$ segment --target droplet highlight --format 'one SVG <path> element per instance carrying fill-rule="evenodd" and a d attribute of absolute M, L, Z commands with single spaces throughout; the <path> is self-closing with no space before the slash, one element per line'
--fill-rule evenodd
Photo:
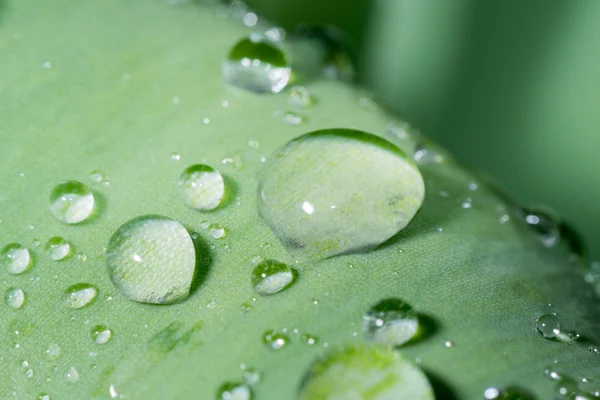
<path fill-rule="evenodd" d="M 85 185 L 77 181 L 67 181 L 56 186 L 52 189 L 49 200 L 49 205 L 51 213 L 60 221 L 69 224 L 75 224 L 83 221 L 90 217 L 94 208 L 95 199 L 90 189 Z"/>
<path fill-rule="evenodd" d="M 225 193 L 225 188 L 224 181 L 219 171 L 207 165 L 201 164 L 196 164 L 185 169 L 180 176 L 177 182 L 178 190 L 186 205 L 192 208 L 205 211 L 214 209 L 220 205 L 223 200 Z"/>
<path fill-rule="evenodd" d="M 553 247 L 558 241 L 560 237 L 560 234 L 558 218 L 550 210 L 534 209 L 524 209 L 521 211 L 528 227 L 535 232 L 541 243 L 546 247 Z"/>
<path fill-rule="evenodd" d="M 251 282 L 254 289 L 259 295 L 271 295 L 282 291 L 290 286 L 294 280 L 294 271 L 290 267 L 283 263 L 273 260 L 266 260 L 257 265 L 254 269 L 251 276 Z"/>
<path fill-rule="evenodd" d="M 263 336 L 263 343 L 270 349 L 275 351 L 280 350 L 284 348 L 288 345 L 289 341 L 289 337 L 287 335 L 280 333 L 276 333 L 270 329 L 269 331 L 265 332 Z"/>

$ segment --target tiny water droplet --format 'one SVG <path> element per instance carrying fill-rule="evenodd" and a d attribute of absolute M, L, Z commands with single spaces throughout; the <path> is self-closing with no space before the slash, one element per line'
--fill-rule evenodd
<path fill-rule="evenodd" d="M 263 336 L 263 342 L 269 349 L 274 350 L 280 350 L 287 346 L 289 342 L 289 337 L 284 334 L 276 333 L 272 330 L 268 330 L 270 331 L 265 332 Z"/>
<path fill-rule="evenodd" d="M 92 303 L 97 296 L 98 290 L 95 286 L 87 283 L 80 283 L 71 286 L 65 290 L 63 297 L 63 303 L 67 308 L 74 309 L 79 309 L 88 305 Z"/>
<path fill-rule="evenodd" d="M 68 181 L 57 185 L 52 189 L 49 200 L 49 208 L 53 215 L 60 221 L 64 223 L 71 224 L 79 223 L 87 219 L 92 213 L 95 201 L 94 196 L 87 186 L 77 181 Z"/>
<path fill-rule="evenodd" d="M 301 108 L 304 107 L 309 106 L 312 102 L 311 96 L 308 90 L 303 86 L 292 86 L 289 91 L 288 103 L 292 106 Z"/>
<path fill-rule="evenodd" d="M 201 164 L 196 164 L 185 169 L 178 179 L 177 184 L 180 194 L 188 206 L 198 210 L 213 210 L 222 202 L 225 192 L 225 188 L 224 181 L 220 173 L 215 169 L 207 165 Z"/>
<path fill-rule="evenodd" d="M 291 141 L 275 152 L 267 161 L 259 181 L 258 199 L 259 213 L 291 253 L 299 258 L 324 258 L 339 254 L 369 250 L 384 242 L 406 226 L 420 208 L 424 195 L 424 183 L 419 171 L 403 152 L 393 144 L 381 138 L 364 132 L 345 129 L 328 129 L 307 134 Z M 323 174 L 325 168 L 329 173 Z"/>
<path fill-rule="evenodd" d="M 245 383 L 251 386 L 253 386 L 259 383 L 260 381 L 262 376 L 260 372 L 253 368 L 244 368 L 243 371 L 243 378 Z"/>
<path fill-rule="evenodd" d="M 227 232 L 226 228 L 221 225 L 216 223 L 212 223 L 207 228 L 210 234 L 213 239 L 221 239 L 227 236 Z"/>
<path fill-rule="evenodd" d="M 428 141 L 423 141 L 416 144 L 413 156 L 413 160 L 419 165 L 426 164 L 440 164 L 444 162 L 445 158 L 439 151 L 437 147 L 432 143 Z"/>
<path fill-rule="evenodd" d="M 181 155 L 180 154 L 175 152 L 171 152 L 170 155 L 171 160 L 174 161 L 179 161 L 181 159 Z"/>
<path fill-rule="evenodd" d="M 251 282 L 255 291 L 261 295 L 269 295 L 277 293 L 289 287 L 294 282 L 294 272 L 290 267 L 283 263 L 273 260 L 266 260 L 257 265 L 254 269 L 251 276 Z"/>
<path fill-rule="evenodd" d="M 489 387 L 484 392 L 484 399 L 487 400 L 535 400 L 532 396 L 518 389 L 514 388 L 503 388 Z"/>
<path fill-rule="evenodd" d="M 308 334 L 302 334 L 301 336 L 301 340 L 306 344 L 310 346 L 314 345 L 314 344 L 318 343 L 318 337 Z"/>
<path fill-rule="evenodd" d="M 21 288 L 8 288 L 5 294 L 5 300 L 8 306 L 13 309 L 16 310 L 20 309 L 25 303 L 26 299 L 26 295 Z"/>
<path fill-rule="evenodd" d="M 57 344 L 50 344 L 46 350 L 44 352 L 45 356 L 50 360 L 54 360 L 59 358 L 61 353 L 61 349 L 59 345 Z"/>
<path fill-rule="evenodd" d="M 98 171 L 92 171 L 88 177 L 91 181 L 98 183 L 101 183 L 103 180 L 104 182 L 104 177 L 102 173 Z"/>
<path fill-rule="evenodd" d="M 47 393 L 43 392 L 41 393 L 39 393 L 37 397 L 37 400 L 51 400 L 51 396 Z"/>
<path fill-rule="evenodd" d="M 154 215 L 147 215 L 130 220 L 121 226 L 111 237 L 107 250 L 107 266 L 110 278 L 123 295 L 132 300 L 144 303 L 167 304 L 185 300 L 189 295 L 190 287 L 195 271 L 196 257 L 194 245 L 188 231 L 178 222 L 165 217 Z"/>
<path fill-rule="evenodd" d="M 252 400 L 253 396 L 252 390 L 247 384 L 236 382 L 227 382 L 222 384 L 219 388 L 217 392 L 217 400 Z"/>
<path fill-rule="evenodd" d="M 28 249 L 17 243 L 12 243 L 3 247 L 0 253 L 0 258 L 7 268 L 8 272 L 14 275 L 18 275 L 28 270 L 33 263 L 33 259 Z"/>
<path fill-rule="evenodd" d="M 560 234 L 558 222 L 558 218 L 549 210 L 531 209 L 523 209 L 522 212 L 524 219 L 527 224 L 537 235 L 542 244 L 547 247 L 553 247 L 558 241 L 560 237 Z"/>
<path fill-rule="evenodd" d="M 76 368 L 72 367 L 70 367 L 68 371 L 65 373 L 64 377 L 67 382 L 74 383 L 78 381 L 80 376 L 78 371 Z"/>
<path fill-rule="evenodd" d="M 304 118 L 300 115 L 292 111 L 288 111 L 284 113 L 282 118 L 285 123 L 292 126 L 296 126 L 302 123 Z"/>
<path fill-rule="evenodd" d="M 558 320 L 552 315 L 547 314 L 539 317 L 536 321 L 536 329 L 540 335 L 547 339 L 555 339 L 561 333 L 560 328 L 560 324 Z"/>
<path fill-rule="evenodd" d="M 97 344 L 105 344 L 111 340 L 112 336 L 112 330 L 107 327 L 103 325 L 98 325 L 93 328 L 92 327 L 91 334 L 92 340 Z"/>
<path fill-rule="evenodd" d="M 445 347 L 447 348 L 451 348 L 453 346 L 453 342 L 449 341 L 445 341 L 444 344 Z"/>
<path fill-rule="evenodd" d="M 45 249 L 47 252 L 50 260 L 57 261 L 63 260 L 67 258 L 71 253 L 71 246 L 69 242 L 61 237 L 57 236 L 49 239 L 46 244 Z"/>
<path fill-rule="evenodd" d="M 363 331 L 365 339 L 385 344 L 396 346 L 402 345 L 412 339 L 417 334 L 419 327 L 419 321 L 411 306 L 398 298 L 389 298 L 380 301 L 372 307 L 363 317 Z"/>
<path fill-rule="evenodd" d="M 226 61 L 222 64 L 222 71 L 224 79 L 229 84 L 258 93 L 278 93 L 286 86 L 290 78 L 291 70 L 285 55 L 282 50 L 277 47 L 276 43 L 254 36 L 242 39 L 234 45 L 230 51 Z"/>

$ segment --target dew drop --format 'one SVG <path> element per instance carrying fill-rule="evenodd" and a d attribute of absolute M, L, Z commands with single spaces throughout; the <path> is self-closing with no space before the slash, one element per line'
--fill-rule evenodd
<path fill-rule="evenodd" d="M 307 345 L 311 346 L 317 344 L 319 339 L 315 336 L 310 334 L 302 334 L 300 338 L 302 342 L 303 342 Z"/>
<path fill-rule="evenodd" d="M 487 400 L 534 400 L 534 398 L 529 394 L 519 389 L 515 388 L 504 388 L 488 387 L 484 392 L 484 399 Z"/>
<path fill-rule="evenodd" d="M 289 287 L 294 282 L 294 271 L 290 267 L 283 263 L 273 260 L 266 260 L 257 265 L 254 269 L 251 276 L 251 282 L 254 289 L 259 295 L 269 295 L 277 293 Z"/>
<path fill-rule="evenodd" d="M 219 224 L 215 223 L 211 224 L 207 227 L 207 228 L 210 234 L 213 239 L 220 239 L 224 238 L 227 234 L 227 232 L 226 228 Z"/>
<path fill-rule="evenodd" d="M 71 246 L 69 242 L 61 237 L 57 236 L 49 239 L 45 246 L 45 250 L 47 251 L 49 259 L 54 261 L 58 261 L 63 260 L 70 256 L 71 252 Z"/>
<path fill-rule="evenodd" d="M 123 295 L 132 300 L 144 303 L 167 304 L 185 300 L 189 295 L 190 287 L 195 271 L 196 256 L 193 242 L 187 230 L 178 222 L 165 217 L 154 215 L 149 215 L 136 218 L 125 223 L 113 234 L 107 249 L 107 266 L 110 278 Z"/>
<path fill-rule="evenodd" d="M 303 121 L 303 117 L 300 115 L 292 111 L 288 111 L 284 113 L 282 118 L 285 123 L 289 125 L 294 126 L 300 125 Z"/>
<path fill-rule="evenodd" d="M 536 321 L 536 329 L 540 335 L 547 339 L 555 339 L 561 334 L 559 321 L 552 315 L 547 314 L 539 317 Z"/>
<path fill-rule="evenodd" d="M 44 352 L 45 356 L 49 359 L 51 360 L 55 360 L 59 358 L 61 353 L 61 349 L 59 345 L 57 344 L 50 344 L 46 350 Z"/>
<path fill-rule="evenodd" d="M 386 140 L 364 132 L 345 129 L 330 129 L 309 133 L 289 142 L 281 148 L 267 161 L 260 178 L 258 194 L 259 211 L 266 222 L 289 250 L 302 258 L 324 258 L 338 254 L 369 250 L 384 242 L 406 226 L 421 206 L 424 195 L 424 184 L 421 175 L 416 167 L 401 150 Z"/>
<path fill-rule="evenodd" d="M 7 305 L 14 310 L 18 310 L 18 309 L 22 308 L 25 303 L 26 299 L 26 295 L 24 291 L 20 288 L 8 288 L 5 294 L 5 300 Z"/>
<path fill-rule="evenodd" d="M 37 400 L 51 400 L 51 396 L 47 393 L 43 392 L 41 393 L 39 393 L 37 397 Z"/>
<path fill-rule="evenodd" d="M 3 247 L 2 251 L 0 251 L 0 258 L 5 265 L 9 273 L 15 275 L 21 274 L 29 269 L 33 263 L 33 260 L 29 250 L 18 243 L 12 243 Z"/>
<path fill-rule="evenodd" d="M 77 181 L 67 181 L 56 186 L 52 189 L 49 200 L 49 206 L 52 213 L 58 220 L 64 223 L 71 224 L 79 223 L 85 220 L 91 215 L 94 208 L 94 196 L 87 186 Z"/>
<path fill-rule="evenodd" d="M 65 380 L 70 383 L 74 383 L 78 381 L 80 376 L 80 375 L 77 369 L 73 367 L 70 367 L 67 371 L 64 376 Z"/>
<path fill-rule="evenodd" d="M 230 51 L 226 61 L 222 64 L 222 72 L 225 81 L 230 84 L 256 93 L 278 93 L 287 85 L 291 74 L 291 69 L 284 53 L 275 43 L 259 37 L 252 36 L 242 39 L 234 45 Z"/>
<path fill-rule="evenodd" d="M 524 209 L 520 212 L 524 215 L 524 219 L 527 224 L 537 235 L 542 244 L 547 247 L 553 247 L 558 242 L 560 235 L 558 219 L 551 211 L 536 209 Z"/>
<path fill-rule="evenodd" d="M 217 400 L 250 400 L 254 397 L 251 389 L 247 384 L 236 382 L 226 382 L 220 386 L 217 392 Z"/>
<path fill-rule="evenodd" d="M 84 307 L 92 303 L 97 296 L 98 290 L 95 286 L 87 283 L 80 283 L 71 286 L 65 290 L 63 297 L 63 303 L 65 307 L 72 309 L 79 309 Z"/>
<path fill-rule="evenodd" d="M 289 337 L 284 334 L 276 333 L 272 330 L 268 330 L 270 331 L 265 332 L 263 336 L 263 342 L 269 349 L 274 350 L 280 350 L 286 347 L 289 342 Z"/>
<path fill-rule="evenodd" d="M 220 173 L 215 169 L 207 165 L 201 164 L 197 164 L 189 167 L 182 172 L 177 182 L 179 192 L 186 204 L 190 207 L 199 210 L 213 210 L 222 202 L 225 192 L 225 188 L 224 181 Z"/>
<path fill-rule="evenodd" d="M 93 327 L 91 331 L 91 337 L 93 341 L 97 344 L 105 344 L 111 340 L 112 336 L 112 330 L 107 327 L 103 325 L 98 325 L 94 327 Z"/>
<path fill-rule="evenodd" d="M 363 318 L 363 331 L 365 339 L 380 343 L 396 346 L 402 345 L 412 339 L 417 334 L 419 327 L 418 317 L 413 311 L 412 306 L 397 298 L 389 298 L 380 301 L 376 304 L 367 312 Z"/>
<path fill-rule="evenodd" d="M 251 386 L 253 386 L 259 383 L 261 379 L 261 373 L 256 370 L 253 368 L 243 368 L 243 378 L 245 383 Z"/>
<path fill-rule="evenodd" d="M 292 86 L 289 91 L 288 103 L 292 106 L 300 108 L 304 107 L 309 106 L 312 102 L 311 96 L 308 90 L 303 86 Z"/>
<path fill-rule="evenodd" d="M 101 183 L 105 179 L 102 173 L 98 171 L 92 171 L 88 177 L 91 181 L 98 183 Z"/>

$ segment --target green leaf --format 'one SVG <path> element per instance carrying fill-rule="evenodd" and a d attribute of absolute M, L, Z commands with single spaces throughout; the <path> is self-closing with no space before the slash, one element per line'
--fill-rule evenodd
<path fill-rule="evenodd" d="M 549 398 L 553 384 L 542 375 L 546 365 L 554 365 L 575 377 L 599 378 L 600 357 L 587 349 L 600 341 L 600 312 L 598 300 L 570 262 L 564 246 L 546 250 L 514 212 L 497 212 L 503 201 L 481 183 L 476 191 L 468 189 L 475 177 L 451 161 L 421 165 L 427 193 L 423 207 L 407 228 L 379 248 L 367 253 L 338 256 L 323 261 L 293 266 L 299 271 L 295 284 L 279 294 L 261 297 L 254 293 L 251 278 L 256 256 L 292 264 L 291 257 L 257 213 L 256 192 L 261 160 L 286 142 L 306 132 L 333 127 L 354 128 L 385 137 L 392 118 L 366 99 L 364 93 L 343 83 L 324 79 L 301 82 L 315 98 L 314 104 L 298 111 L 304 122 L 290 127 L 280 116 L 289 109 L 286 93 L 259 96 L 223 84 L 220 68 L 232 45 L 250 30 L 230 17 L 219 17 L 214 7 L 183 2 L 172 5 L 153 0 L 47 1 L 22 0 L 5 3 L 0 24 L 0 121 L 0 182 L 0 244 L 18 242 L 31 249 L 35 263 L 20 276 L 2 270 L 1 289 L 22 288 L 26 300 L 20 309 L 0 306 L 0 398 L 32 398 L 47 392 L 53 399 L 118 397 L 154 399 L 211 398 L 224 383 L 242 380 L 242 365 L 255 368 L 263 376 L 253 389 L 257 399 L 294 399 L 312 362 L 333 350 L 362 343 L 362 316 L 379 300 L 397 296 L 434 322 L 429 334 L 399 349 L 405 360 L 417 360 L 435 387 L 437 398 L 481 398 L 486 386 L 521 385 L 542 398 Z M 112 234 L 127 220 L 152 213 L 175 219 L 200 236 L 196 251 L 206 268 L 198 271 L 189 299 L 179 304 L 159 306 L 138 303 L 125 298 L 110 280 L 104 255 Z M 200 163 L 211 165 L 223 174 L 229 197 L 215 211 L 203 213 L 187 207 L 177 191 L 177 179 L 187 166 Z M 49 210 L 49 195 L 56 183 L 75 179 L 91 186 L 97 201 L 97 213 L 91 220 L 71 226 L 60 223 Z M 567 343 L 545 340 L 534 330 L 537 316 L 554 312 L 566 330 L 576 330 L 584 339 Z M 99 293 L 85 308 L 67 309 L 62 304 L 66 288 L 83 283 L 94 285 Z M 71 241 L 75 255 L 59 262 L 51 261 L 42 244 L 55 235 Z M 262 340 L 268 330 L 289 337 L 286 345 L 275 351 Z M 217 240 L 205 229 L 205 221 L 226 227 L 227 235 Z M 100 324 L 111 330 L 110 341 L 100 345 L 94 338 Z M 415 141 L 397 141 L 404 151 L 412 155 Z M 94 170 L 101 172 L 104 182 L 88 179 Z M 505 223 L 498 222 L 506 213 L 511 218 Z M 460 207 L 470 197 L 470 208 Z"/>

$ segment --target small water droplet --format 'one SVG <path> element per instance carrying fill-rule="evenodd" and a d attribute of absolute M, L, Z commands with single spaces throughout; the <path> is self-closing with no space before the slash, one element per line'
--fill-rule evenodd
<path fill-rule="evenodd" d="M 536 209 L 524 209 L 520 212 L 524 215 L 524 219 L 527 224 L 538 236 L 538 238 L 545 247 L 553 247 L 558 241 L 560 237 L 558 219 L 551 211 Z"/>
<path fill-rule="evenodd" d="M 63 303 L 65 307 L 72 309 L 79 309 L 88 305 L 92 303 L 97 296 L 98 290 L 95 286 L 87 283 L 80 283 L 71 286 L 65 290 L 63 297 Z"/>
<path fill-rule="evenodd" d="M 167 304 L 185 300 L 189 295 L 190 287 L 195 271 L 196 257 L 194 245 L 190 236 L 186 229 L 178 222 L 165 217 L 154 215 L 149 215 L 136 218 L 125 223 L 112 236 L 107 249 L 107 265 L 110 278 L 123 295 L 132 300 L 144 303 Z"/>
<path fill-rule="evenodd" d="M 52 63 L 49 61 L 45 61 L 42 63 L 42 67 L 45 69 L 50 69 L 52 67 Z"/>
<path fill-rule="evenodd" d="M 64 376 L 65 380 L 70 383 L 74 383 L 78 381 L 80 376 L 78 371 L 76 368 L 72 367 L 70 367 L 67 371 Z"/>
<path fill-rule="evenodd" d="M 213 239 L 221 239 L 227 236 L 227 232 L 226 228 L 221 225 L 217 223 L 212 223 L 207 228 L 210 234 Z"/>
<path fill-rule="evenodd" d="M 57 236 L 49 239 L 45 246 L 49 258 L 54 261 L 58 261 L 66 259 L 71 253 L 71 246 L 69 242 L 61 237 Z"/>
<path fill-rule="evenodd" d="M 558 320 L 552 315 L 547 314 L 539 317 L 536 321 L 536 329 L 540 335 L 547 339 L 553 339 L 557 338 L 560 333 L 560 324 Z"/>
<path fill-rule="evenodd" d="M 292 126 L 296 126 L 302 123 L 304 118 L 300 115 L 292 111 L 288 111 L 284 113 L 282 118 L 285 123 Z"/>
<path fill-rule="evenodd" d="M 419 321 L 411 306 L 398 298 L 389 298 L 380 301 L 376 304 L 367 312 L 363 318 L 363 332 L 366 339 L 385 344 L 397 346 L 404 344 L 413 338 L 417 334 L 419 327 Z"/>
<path fill-rule="evenodd" d="M 287 84 L 290 78 L 291 70 L 285 55 L 282 50 L 277 47 L 276 43 L 253 36 L 242 39 L 233 46 L 228 56 L 227 60 L 223 63 L 222 70 L 224 80 L 229 84 L 258 93 L 263 93 L 267 92 L 276 93 L 280 92 Z"/>
<path fill-rule="evenodd" d="M 91 331 L 91 337 L 93 341 L 97 344 L 105 344 L 111 340 L 112 336 L 112 330 L 104 325 L 98 325 L 93 327 Z"/>
<path fill-rule="evenodd" d="M 444 343 L 444 347 L 449 348 L 453 347 L 454 343 L 453 345 L 453 342 L 449 341 L 445 341 Z"/>
<path fill-rule="evenodd" d="M 172 97 L 171 102 L 174 104 L 179 104 L 180 100 L 179 97 Z"/>
<path fill-rule="evenodd" d="M 503 388 L 489 387 L 484 392 L 484 399 L 487 400 L 535 400 L 532 396 L 519 389 L 515 388 Z"/>
<path fill-rule="evenodd" d="M 288 103 L 292 106 L 301 108 L 308 106 L 312 103 L 312 99 L 310 94 L 308 90 L 303 86 L 292 86 L 289 91 Z"/>
<path fill-rule="evenodd" d="M 217 400 L 250 400 L 254 397 L 251 389 L 247 384 L 236 382 L 226 382 L 220 386 L 217 392 Z"/>
<path fill-rule="evenodd" d="M 257 265 L 254 269 L 251 276 L 251 282 L 255 291 L 261 295 L 269 295 L 277 293 L 289 287 L 294 282 L 294 272 L 290 267 L 283 263 L 273 260 L 266 260 Z"/>
<path fill-rule="evenodd" d="M 49 359 L 51 360 L 55 360 L 59 358 L 61 353 L 61 349 L 59 345 L 57 344 L 50 344 L 46 350 L 44 352 L 45 356 Z"/>
<path fill-rule="evenodd" d="M 246 367 L 244 368 L 243 369 L 243 378 L 245 383 L 251 386 L 253 386 L 259 383 L 261 379 L 262 376 L 260 372 L 253 368 Z"/>
<path fill-rule="evenodd" d="M 245 25 L 248 27 L 252 27 L 256 25 L 258 21 L 258 18 L 256 14 L 252 12 L 251 12 L 244 14 L 243 21 L 244 25 Z"/>
<path fill-rule="evenodd" d="M 301 337 L 300 337 L 303 342 L 308 345 L 311 346 L 318 343 L 318 337 L 308 334 L 302 334 Z"/>
<path fill-rule="evenodd" d="M 26 295 L 24 291 L 20 288 L 8 288 L 5 294 L 5 300 L 7 305 L 12 309 L 17 310 L 21 308 L 25 303 L 26 299 Z"/>
<path fill-rule="evenodd" d="M 51 400 L 51 396 L 47 393 L 43 392 L 41 393 L 39 393 L 37 397 L 37 400 Z"/>
<path fill-rule="evenodd" d="M 77 181 L 68 181 L 57 185 L 52 189 L 49 200 L 49 208 L 53 215 L 60 221 L 64 223 L 71 224 L 79 223 L 85 220 L 91 215 L 94 208 L 94 196 L 87 186 Z"/>
<path fill-rule="evenodd" d="M 179 161 L 181 159 L 181 155 L 180 154 L 175 152 L 171 152 L 170 155 L 171 160 L 174 161 Z"/>
<path fill-rule="evenodd" d="M 324 258 L 343 253 L 365 251 L 381 244 L 406 226 L 419 209 L 424 197 L 424 183 L 419 171 L 401 150 L 391 143 L 368 133 L 345 129 L 330 129 L 309 133 L 289 142 L 270 157 L 265 166 L 259 183 L 258 202 L 260 214 L 289 251 L 300 258 Z M 322 174 L 325 167 L 329 173 Z"/>
<path fill-rule="evenodd" d="M 33 377 L 34 373 L 35 372 L 31 369 L 27 369 L 25 372 L 25 377 L 29 379 Z"/>
<path fill-rule="evenodd" d="M 0 253 L 0 258 L 7 268 L 7 269 L 10 274 L 17 275 L 26 271 L 33 265 L 33 259 L 28 249 L 17 243 L 12 243 L 3 247 Z"/>
<path fill-rule="evenodd" d="M 276 333 L 272 330 L 268 330 L 270 331 L 265 332 L 263 336 L 263 342 L 269 349 L 274 350 L 280 350 L 286 347 L 289 342 L 289 337 L 284 334 Z"/>
<path fill-rule="evenodd" d="M 88 177 L 89 179 L 90 180 L 94 182 L 99 183 L 103 182 L 105 178 L 104 177 L 102 173 L 98 171 L 92 171 Z"/>
<path fill-rule="evenodd" d="M 189 167 L 183 171 L 177 182 L 178 189 L 184 201 L 188 206 L 198 210 L 213 210 L 222 202 L 225 192 L 225 188 L 224 181 L 220 173 L 215 169 L 207 165 L 201 164 L 197 164 Z"/>

